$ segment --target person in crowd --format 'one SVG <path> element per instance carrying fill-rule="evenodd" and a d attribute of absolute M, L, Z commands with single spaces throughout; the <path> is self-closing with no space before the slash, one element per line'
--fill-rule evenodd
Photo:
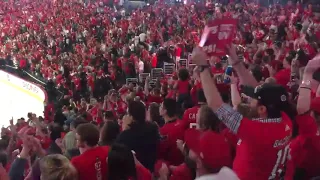
<path fill-rule="evenodd" d="M 126 179 L 147 180 L 151 180 L 152 176 L 149 170 L 144 167 L 134 156 L 135 156 L 133 151 L 132 151 L 127 147 L 123 145 L 119 144 L 115 144 L 113 145 L 112 145 L 109 153 L 107 161 L 108 167 L 108 179 Z"/>
<path fill-rule="evenodd" d="M 206 101 L 204 93 L 202 89 L 199 89 L 197 92 L 197 97 L 198 105 L 195 106 L 186 110 L 185 111 L 183 116 L 182 119 L 186 124 L 186 127 L 189 128 L 190 126 L 190 124 L 195 124 L 196 122 L 198 111 L 203 105 L 206 105 Z"/>
<path fill-rule="evenodd" d="M 277 160 L 279 158 L 286 158 L 289 149 L 289 145 L 292 133 L 292 123 L 289 117 L 283 111 L 289 106 L 288 101 L 288 94 L 283 86 L 266 84 L 256 87 L 254 95 L 250 103 L 251 111 L 257 111 L 259 116 L 252 120 L 250 120 L 244 117 L 230 106 L 226 104 L 224 104 L 218 91 L 214 83 L 208 83 L 212 82 L 210 72 L 206 62 L 207 56 L 200 48 L 195 48 L 193 55 L 193 61 L 199 66 L 199 70 L 201 81 L 209 82 L 205 84 L 202 84 L 208 105 L 217 115 L 222 122 L 234 133 L 239 137 L 236 156 L 233 165 L 233 170 L 236 172 L 240 179 L 272 179 L 281 175 L 279 173 L 284 166 L 285 161 Z M 241 72 L 243 64 L 238 59 L 234 45 L 228 48 L 230 64 L 233 64 L 233 68 L 237 72 L 238 76 L 244 76 L 246 72 Z M 273 133 L 267 136 L 265 130 L 272 131 Z M 265 156 L 261 157 L 260 154 L 264 152 Z M 282 152 L 282 156 L 276 156 Z M 262 164 L 260 158 L 264 159 Z"/>
<path fill-rule="evenodd" d="M 189 81 L 189 73 L 187 69 L 180 69 L 178 75 L 179 79 L 174 86 L 174 89 L 177 89 L 178 94 L 178 104 L 181 105 L 186 102 L 186 103 L 190 103 L 191 99 L 190 98 L 190 93 L 191 87 Z"/>
<path fill-rule="evenodd" d="M 293 179 L 316 179 L 320 177 L 319 165 L 319 161 L 310 161 L 310 159 L 318 159 L 320 150 L 319 137 L 319 127 L 320 97 L 315 97 L 312 101 L 311 86 L 312 76 L 315 71 L 320 68 L 320 57 L 318 54 L 314 59 L 310 60 L 304 70 L 304 73 L 302 83 L 300 86 L 299 94 L 297 103 L 297 107 L 298 115 L 296 119 L 299 127 L 299 136 L 292 140 L 290 147 L 286 169 L 285 180 Z M 320 86 L 318 86 L 316 91 L 320 91 Z"/>
<path fill-rule="evenodd" d="M 160 139 L 158 130 L 157 126 L 152 123 L 146 122 L 146 111 L 145 106 L 142 102 L 132 101 L 128 105 L 128 109 L 127 114 L 123 117 L 122 124 L 122 128 L 123 130 L 118 137 L 115 142 L 116 143 L 124 144 L 130 149 L 135 152 L 136 157 L 142 165 L 152 172 L 153 170 L 156 159 L 157 146 Z"/>
<path fill-rule="evenodd" d="M 157 126 L 162 127 L 164 125 L 164 121 L 161 116 L 160 113 L 159 108 L 160 110 L 160 108 L 159 104 L 155 103 L 151 103 L 149 106 L 147 113 L 147 120 L 153 122 L 157 124 Z"/>
<path fill-rule="evenodd" d="M 100 138 L 99 145 L 106 146 L 111 146 L 114 142 L 120 133 L 120 127 L 117 122 L 113 121 L 106 121 L 102 127 L 102 129 L 100 131 Z"/>
<path fill-rule="evenodd" d="M 182 140 L 183 142 L 184 136 L 184 128 L 185 126 L 181 120 L 177 119 L 177 103 L 175 100 L 171 99 L 164 99 L 164 100 L 160 107 L 160 114 L 163 118 L 165 122 L 165 124 L 159 129 L 161 137 L 161 141 L 158 150 L 158 158 L 169 163 L 171 165 L 176 165 L 174 166 L 180 165 L 183 161 L 183 155 L 179 149 L 178 149 L 176 144 L 177 140 Z"/>
<path fill-rule="evenodd" d="M 41 179 L 56 180 L 78 180 L 78 173 L 76 169 L 66 157 L 62 155 L 58 154 L 52 154 L 54 155 L 49 155 L 44 157 L 41 161 L 40 163 Z"/>
<path fill-rule="evenodd" d="M 77 145 L 80 151 L 81 155 L 71 158 L 71 162 L 76 169 L 77 169 L 79 180 L 95 179 L 100 180 L 98 179 L 103 179 L 103 180 L 107 179 L 107 165 L 106 160 L 108 156 L 109 150 L 109 146 L 98 146 L 99 138 L 100 134 L 97 126 L 89 123 L 79 124 L 76 130 L 76 135 Z"/>

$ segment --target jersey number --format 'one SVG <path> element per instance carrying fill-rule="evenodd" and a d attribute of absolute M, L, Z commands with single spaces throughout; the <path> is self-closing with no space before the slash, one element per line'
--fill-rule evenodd
<path fill-rule="evenodd" d="M 270 176 L 269 175 L 269 180 L 275 179 L 278 173 L 280 174 L 282 171 L 282 169 L 281 169 L 286 161 L 289 149 L 289 145 L 288 145 L 283 149 L 279 150 L 277 154 L 277 159 Z"/>

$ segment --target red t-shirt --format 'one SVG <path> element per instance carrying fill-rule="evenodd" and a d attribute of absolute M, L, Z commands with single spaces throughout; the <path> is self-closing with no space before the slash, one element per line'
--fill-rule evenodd
<path fill-rule="evenodd" d="M 245 118 L 242 119 L 240 126 L 237 133 L 239 140 L 237 144 L 236 156 L 233 165 L 233 169 L 241 180 L 273 179 L 277 179 L 285 163 L 289 149 L 289 145 L 292 133 L 292 124 L 290 119 L 286 114 L 282 113 L 282 119 L 257 120 L 252 120 Z"/>
<path fill-rule="evenodd" d="M 294 176 L 296 168 L 303 169 L 305 170 L 305 176 L 302 180 L 308 180 L 313 177 L 320 176 L 320 161 L 316 160 L 320 158 L 320 134 L 318 130 L 317 125 L 314 119 L 309 115 L 301 115 L 296 117 L 296 121 L 299 127 L 299 136 L 292 140 L 290 145 L 290 149 L 286 167 L 285 180 L 292 180 Z M 311 160 L 314 159 L 314 161 Z"/>
<path fill-rule="evenodd" d="M 137 179 L 140 180 L 152 180 L 152 175 L 149 170 L 144 167 L 143 165 L 139 164 L 136 165 Z"/>
<path fill-rule="evenodd" d="M 172 172 L 170 178 L 170 180 L 193 180 L 193 178 L 191 170 L 187 167 L 185 163 L 184 163 L 180 165 L 175 168 Z"/>
<path fill-rule="evenodd" d="M 163 98 L 160 96 L 155 96 L 150 94 L 149 96 L 148 94 L 147 101 L 147 105 L 151 104 L 153 102 L 160 104 L 163 102 Z"/>
<path fill-rule="evenodd" d="M 274 75 L 274 77 L 276 80 L 277 84 L 281 85 L 287 89 L 288 91 L 289 89 L 288 83 L 290 82 L 291 73 L 291 69 L 283 69 L 281 70 Z"/>
<path fill-rule="evenodd" d="M 187 80 L 183 81 L 179 80 L 178 83 L 178 93 L 181 94 L 188 94 L 189 92 L 189 81 Z"/>
<path fill-rule="evenodd" d="M 71 161 L 74 166 L 77 170 L 79 175 L 79 180 L 86 180 L 90 179 L 91 180 L 106 180 L 107 178 L 107 159 L 109 150 L 109 146 L 101 146 L 88 150 L 82 154 L 73 158 L 72 159 Z"/>
<path fill-rule="evenodd" d="M 179 138 L 179 140 L 183 140 L 184 138 L 184 123 L 180 120 L 175 120 L 168 122 L 162 127 L 159 130 L 161 137 L 161 141 L 158 148 L 158 154 L 159 158 L 157 159 L 162 159 L 166 161 L 171 165 L 179 165 L 183 162 L 184 158 L 184 157 L 180 151 L 177 147 L 176 142 Z"/>
<path fill-rule="evenodd" d="M 194 107 L 187 109 L 184 113 L 182 120 L 185 122 L 186 128 L 189 128 L 190 123 L 196 123 L 196 118 L 198 111 L 200 107 L 198 106 L 194 106 Z"/>

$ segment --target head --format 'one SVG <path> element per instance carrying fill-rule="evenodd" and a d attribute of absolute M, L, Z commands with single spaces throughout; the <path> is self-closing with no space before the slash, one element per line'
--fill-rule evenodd
<path fill-rule="evenodd" d="M 70 130 L 74 131 L 75 132 L 77 127 L 81 124 L 84 124 L 89 122 L 87 121 L 81 117 L 80 117 L 76 119 L 70 123 Z"/>
<path fill-rule="evenodd" d="M 148 116 L 149 116 L 149 120 L 152 122 L 156 122 L 159 126 L 161 118 L 159 110 L 160 108 L 159 104 L 155 103 L 151 103 L 149 106 L 149 108 L 147 112 Z"/>
<path fill-rule="evenodd" d="M 133 122 L 138 123 L 138 124 L 145 123 L 146 117 L 146 109 L 144 104 L 140 101 L 130 101 L 128 105 L 127 116 L 128 114 L 129 118 L 132 118 Z"/>
<path fill-rule="evenodd" d="M 58 154 L 54 154 L 52 155 L 48 155 L 43 158 L 40 162 L 41 180 L 76 180 L 78 179 L 78 175 L 77 171 L 73 165 L 71 163 L 65 156 Z"/>
<path fill-rule="evenodd" d="M 97 146 L 98 145 L 100 133 L 98 128 L 96 125 L 89 123 L 84 123 L 86 124 L 81 124 L 77 127 L 76 132 L 77 147 L 84 149 L 89 149 Z"/>
<path fill-rule="evenodd" d="M 104 114 L 104 122 L 111 121 L 116 121 L 116 118 L 113 112 L 111 111 L 106 111 Z"/>
<path fill-rule="evenodd" d="M 119 134 L 120 132 L 120 127 L 117 122 L 113 121 L 106 121 L 103 126 L 100 132 L 100 145 L 112 145 L 115 140 Z"/>
<path fill-rule="evenodd" d="M 136 179 L 137 176 L 136 171 L 134 158 L 133 154 L 130 149 L 125 146 L 126 145 L 118 144 L 114 144 L 111 148 L 109 152 L 107 160 L 108 168 L 108 179 L 127 179 L 131 178 Z"/>
<path fill-rule="evenodd" d="M 63 127 L 58 124 L 55 123 L 55 124 L 50 125 L 48 129 L 49 130 L 50 138 L 53 142 L 54 141 L 59 138 L 61 138 L 61 134 L 63 131 Z"/>
<path fill-rule="evenodd" d="M 289 106 L 290 106 L 289 101 L 288 103 L 289 98 L 288 94 L 285 88 L 280 85 L 266 83 L 264 84 L 256 87 L 254 91 L 254 97 L 250 99 L 250 104 L 249 102 L 250 110 L 249 115 L 253 118 L 279 118 L 282 116 L 281 112 L 286 111 Z M 258 117 L 254 117 L 255 114 Z"/>
<path fill-rule="evenodd" d="M 211 131 L 200 132 L 194 129 L 190 129 L 185 132 L 185 139 L 186 145 L 189 149 L 189 159 L 195 162 L 196 166 L 197 175 L 200 176 L 209 174 L 218 173 L 223 166 L 230 166 L 232 162 L 231 151 L 230 146 L 223 136 L 218 133 Z"/>
<path fill-rule="evenodd" d="M 180 69 L 178 75 L 180 80 L 184 81 L 189 79 L 189 71 L 188 70 L 183 68 L 184 69 Z"/>
<path fill-rule="evenodd" d="M 203 131 L 211 130 L 212 131 L 219 132 L 219 129 L 220 121 L 218 117 L 216 115 L 212 110 L 211 108 L 206 105 L 204 105 L 199 108 L 196 119 L 197 119 L 197 123 L 200 129 Z"/>
<path fill-rule="evenodd" d="M 161 116 L 165 119 L 171 119 L 176 117 L 177 113 L 177 105 L 175 100 L 173 99 L 164 99 L 164 100 L 161 105 L 159 111 Z"/>

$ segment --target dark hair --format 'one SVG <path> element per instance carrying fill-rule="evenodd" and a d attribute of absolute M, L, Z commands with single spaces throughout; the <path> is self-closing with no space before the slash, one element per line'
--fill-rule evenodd
<path fill-rule="evenodd" d="M 185 81 L 189 79 L 189 71 L 187 69 L 183 68 L 179 70 L 178 75 L 179 79 L 183 81 Z"/>
<path fill-rule="evenodd" d="M 160 108 L 159 104 L 155 103 L 151 103 L 149 107 L 150 113 L 150 117 L 152 122 L 156 122 L 159 126 L 163 125 L 163 124 L 159 110 L 159 106 Z"/>
<path fill-rule="evenodd" d="M 109 121 L 105 122 L 101 130 L 101 138 L 100 145 L 112 145 L 115 140 L 119 134 L 120 132 L 120 127 L 117 122 L 112 121 Z"/>
<path fill-rule="evenodd" d="M 88 146 L 93 147 L 97 145 L 99 141 L 99 130 L 97 126 L 93 124 L 89 123 L 84 123 L 86 124 L 81 124 L 77 127 L 76 131 L 77 133 L 80 137 L 80 141 L 85 142 Z"/>
<path fill-rule="evenodd" d="M 88 121 L 87 121 L 81 117 L 78 118 L 70 123 L 70 127 L 71 126 L 76 129 L 80 124 L 88 123 Z"/>
<path fill-rule="evenodd" d="M 131 179 L 137 180 L 137 176 L 134 158 L 132 153 L 129 148 L 128 149 L 125 145 L 119 144 L 114 144 L 111 148 L 109 152 L 107 162 L 108 169 L 107 173 L 108 179 L 113 180 L 125 180 L 130 178 Z"/>
<path fill-rule="evenodd" d="M 259 82 L 262 80 L 263 80 L 263 74 L 261 70 L 261 67 L 257 66 L 254 66 L 251 70 L 252 74 L 258 83 Z"/>
<path fill-rule="evenodd" d="M 54 123 L 55 124 L 51 124 L 49 127 L 50 134 L 50 138 L 53 142 L 54 141 L 59 138 L 61 138 L 61 134 L 63 131 L 62 125 L 61 127 L 60 124 Z"/>
<path fill-rule="evenodd" d="M 299 63 L 301 67 L 306 66 L 310 58 L 309 57 L 302 49 L 299 49 L 297 52 L 297 60 Z"/>
<path fill-rule="evenodd" d="M 177 115 L 177 104 L 175 100 L 174 99 L 166 98 L 165 100 L 164 98 L 163 104 L 163 108 L 166 109 L 167 113 L 168 116 L 171 117 L 175 117 L 173 116 Z"/>
<path fill-rule="evenodd" d="M 130 103 L 129 101 L 128 108 L 128 112 L 131 117 L 132 115 L 133 120 L 137 123 L 145 123 L 146 115 L 146 109 L 144 104 L 140 101 L 131 101 Z"/>
<path fill-rule="evenodd" d="M 116 118 L 113 112 L 111 111 L 106 111 L 104 114 L 104 118 L 107 119 L 115 121 L 116 119 Z"/>
<path fill-rule="evenodd" d="M 202 130 L 211 130 L 217 132 L 219 132 L 219 129 L 220 121 L 218 117 L 216 115 L 212 110 L 211 108 L 206 105 L 204 105 L 200 107 L 200 114 L 199 125 Z"/>

